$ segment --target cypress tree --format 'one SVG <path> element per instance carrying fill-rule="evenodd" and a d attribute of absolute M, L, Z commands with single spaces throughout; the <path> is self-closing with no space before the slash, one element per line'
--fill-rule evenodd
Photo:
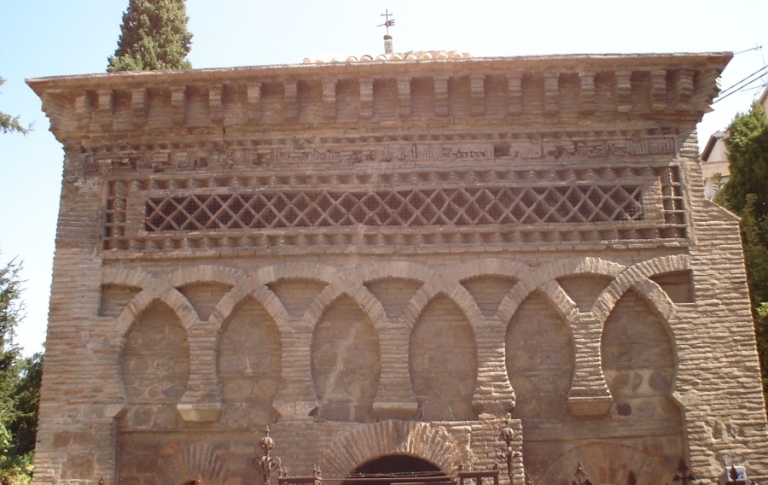
<path fill-rule="evenodd" d="M 186 58 L 190 51 L 192 35 L 187 29 L 188 19 L 184 0 L 130 0 L 128 8 L 123 15 L 120 36 L 115 54 L 109 58 L 107 72 L 130 71 L 190 69 L 192 64 Z"/>

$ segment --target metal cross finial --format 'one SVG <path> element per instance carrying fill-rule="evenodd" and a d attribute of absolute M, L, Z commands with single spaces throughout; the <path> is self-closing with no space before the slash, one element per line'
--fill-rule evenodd
<path fill-rule="evenodd" d="M 386 8 L 385 13 L 386 14 L 380 14 L 380 16 L 384 16 L 385 18 L 385 23 L 377 26 L 378 27 L 384 26 L 388 35 L 388 30 L 389 28 L 394 26 L 395 24 L 395 20 L 394 18 L 390 19 L 390 17 L 394 14 L 390 14 Z"/>

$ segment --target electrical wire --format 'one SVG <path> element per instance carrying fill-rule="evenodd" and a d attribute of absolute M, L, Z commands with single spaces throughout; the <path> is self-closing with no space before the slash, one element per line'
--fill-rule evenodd
<path fill-rule="evenodd" d="M 761 79 L 763 71 L 768 70 L 768 65 L 764 65 L 764 66 L 733 85 L 723 90 L 720 94 L 717 99 L 711 103 L 714 104 L 744 89 L 748 86 Z"/>

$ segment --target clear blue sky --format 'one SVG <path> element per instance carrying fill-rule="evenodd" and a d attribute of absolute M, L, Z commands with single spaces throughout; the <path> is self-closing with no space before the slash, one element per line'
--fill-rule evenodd
<path fill-rule="evenodd" d="M 768 0 L 669 0 L 621 1 L 476 0 L 472 2 L 453 0 L 188 0 L 189 29 L 194 35 L 190 60 L 195 68 L 298 63 L 305 57 L 381 53 L 383 29 L 377 27 L 386 8 L 395 15 L 396 25 L 391 31 L 397 52 L 413 50 L 458 50 L 480 56 L 507 56 L 586 53 L 620 53 L 738 51 L 762 47 L 737 55 L 723 74 L 723 87 L 728 87 L 765 65 L 768 54 Z M 129 0 L 0 0 L 0 75 L 8 81 L 0 90 L 0 109 L 35 124 L 30 136 L 0 134 L 0 263 L 17 256 L 24 264 L 26 319 L 18 330 L 18 341 L 28 353 L 40 350 L 44 341 L 63 156 L 61 147 L 48 130 L 48 120 L 40 110 L 40 101 L 24 83 L 24 78 L 102 72 L 117 43 L 120 20 Z M 746 111 L 768 81 L 765 77 L 755 87 L 719 102 L 698 128 L 702 145 L 710 133 L 725 127 L 737 111 Z"/>

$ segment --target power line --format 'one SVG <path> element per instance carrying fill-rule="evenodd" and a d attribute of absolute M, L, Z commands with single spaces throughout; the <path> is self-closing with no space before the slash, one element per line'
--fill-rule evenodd
<path fill-rule="evenodd" d="M 759 80 L 762 76 L 763 71 L 768 70 L 768 65 L 765 65 L 759 69 L 721 92 L 717 99 L 712 102 L 712 105 L 728 97 L 729 96 L 742 90 L 748 86 Z"/>
<path fill-rule="evenodd" d="M 748 80 L 754 76 L 759 74 L 761 70 L 765 70 L 767 66 L 763 66 L 763 67 L 752 73 L 747 76 L 734 84 L 725 89 L 721 91 L 720 96 L 724 95 L 733 89 L 734 89 L 744 82 Z"/>

